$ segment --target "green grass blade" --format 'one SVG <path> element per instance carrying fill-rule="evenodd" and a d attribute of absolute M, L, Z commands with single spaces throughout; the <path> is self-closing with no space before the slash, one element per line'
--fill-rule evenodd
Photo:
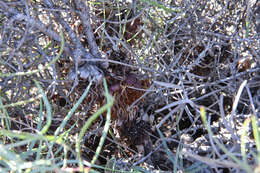
<path fill-rule="evenodd" d="M 47 122 L 46 124 L 42 129 L 40 133 L 41 134 L 43 135 L 44 134 L 47 132 L 51 124 L 52 120 L 52 109 L 47 97 L 44 92 L 40 85 L 36 80 L 35 83 L 39 91 L 43 98 L 44 103 L 47 111 Z"/>
<path fill-rule="evenodd" d="M 88 128 L 89 128 L 93 121 L 97 119 L 100 115 L 106 111 L 111 107 L 112 107 L 113 103 L 112 101 L 110 102 L 107 103 L 107 104 L 103 106 L 96 112 L 90 117 L 89 118 L 82 128 L 76 142 L 76 147 L 77 157 L 79 161 L 80 170 L 83 171 L 83 165 L 81 157 L 80 144 L 82 140 L 82 139 L 86 132 Z M 109 97 L 109 95 L 106 95 L 106 97 Z M 108 99 L 111 100 L 111 98 Z"/>
<path fill-rule="evenodd" d="M 260 136 L 259 134 L 257 122 L 255 115 L 253 115 L 252 118 L 252 122 L 253 132 L 254 138 L 256 143 L 257 153 L 258 162 L 260 162 L 260 141 L 259 136 Z"/>
<path fill-rule="evenodd" d="M 105 79 L 104 81 L 105 95 L 107 100 L 107 104 L 108 102 L 111 106 L 109 107 L 108 107 L 106 116 L 106 120 L 102 136 L 100 140 L 99 144 L 97 148 L 94 156 L 91 162 L 91 164 L 95 164 L 96 160 L 97 160 L 98 156 L 100 153 L 105 140 L 107 135 L 108 130 L 109 131 L 111 116 L 111 108 L 112 106 L 114 101 L 113 96 L 112 98 L 109 94 L 107 84 Z"/>
<path fill-rule="evenodd" d="M 71 117 L 74 113 L 78 107 L 85 98 L 87 95 L 92 84 L 92 80 L 87 87 L 82 95 L 77 102 L 69 112 L 63 120 L 59 127 L 56 130 L 54 134 L 54 135 L 58 135 L 64 128 L 67 123 L 67 122 Z"/>
<path fill-rule="evenodd" d="M 166 142 L 162 133 L 159 129 L 160 128 L 157 128 L 157 132 L 159 133 L 161 139 L 163 139 L 162 142 L 163 145 L 165 149 L 166 153 L 167 154 L 170 161 L 174 164 L 176 160 L 175 159 L 175 158 L 172 153 L 169 149 Z M 176 166 L 175 164 L 174 167 Z"/>
<path fill-rule="evenodd" d="M 247 132 L 249 127 L 250 119 L 246 119 L 243 124 L 243 126 L 241 138 L 241 151 L 242 157 L 244 162 L 247 163 L 246 154 L 246 140 Z"/>
<path fill-rule="evenodd" d="M 64 49 L 64 36 L 62 30 L 60 33 L 61 43 L 59 52 L 55 58 L 50 61 L 50 63 L 40 69 L 33 70 L 25 72 L 9 73 L 0 73 L 0 77 L 11 77 L 18 76 L 31 75 L 39 72 L 44 70 L 48 68 L 58 60 L 62 54 Z"/>
<path fill-rule="evenodd" d="M 3 104 L 2 99 L 0 94 L 0 109 L 2 109 L 2 113 L 0 112 L 3 116 L 3 118 L 1 118 L 1 123 L 2 127 L 7 127 L 5 128 L 10 129 L 10 118 L 8 113 Z"/>
<path fill-rule="evenodd" d="M 247 172 L 252 172 L 252 171 L 249 165 L 242 162 L 230 152 L 229 151 L 228 149 L 217 140 L 213 138 L 213 139 L 220 149 L 225 153 L 233 160 L 239 165 L 241 166 L 241 169 L 243 169 Z M 204 107 L 201 107 L 200 110 L 201 116 L 203 123 L 206 128 L 208 132 L 208 135 L 213 136 L 213 132 L 212 132 L 210 127 L 208 123 L 207 124 L 206 112 Z"/>
<path fill-rule="evenodd" d="M 164 11 L 168 13 L 181 12 L 181 9 L 175 8 L 176 9 L 166 7 L 166 6 L 157 2 L 153 0 L 141 0 L 141 2 L 147 3 L 153 6 L 164 10 Z"/>

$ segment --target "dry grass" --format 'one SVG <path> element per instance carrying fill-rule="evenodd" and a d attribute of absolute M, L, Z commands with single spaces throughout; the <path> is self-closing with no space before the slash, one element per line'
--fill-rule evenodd
<path fill-rule="evenodd" d="M 260 102 L 260 13 L 260 4 L 256 1 L 171 1 L 142 0 L 138 1 L 89 1 L 85 3 L 79 0 L 35 1 L 14 1 L 2 0 L 0 4 L 0 111 L 1 122 L 0 129 L 0 172 L 89 172 L 153 172 L 157 171 L 174 172 L 259 172 L 260 142 L 258 129 Z"/>

